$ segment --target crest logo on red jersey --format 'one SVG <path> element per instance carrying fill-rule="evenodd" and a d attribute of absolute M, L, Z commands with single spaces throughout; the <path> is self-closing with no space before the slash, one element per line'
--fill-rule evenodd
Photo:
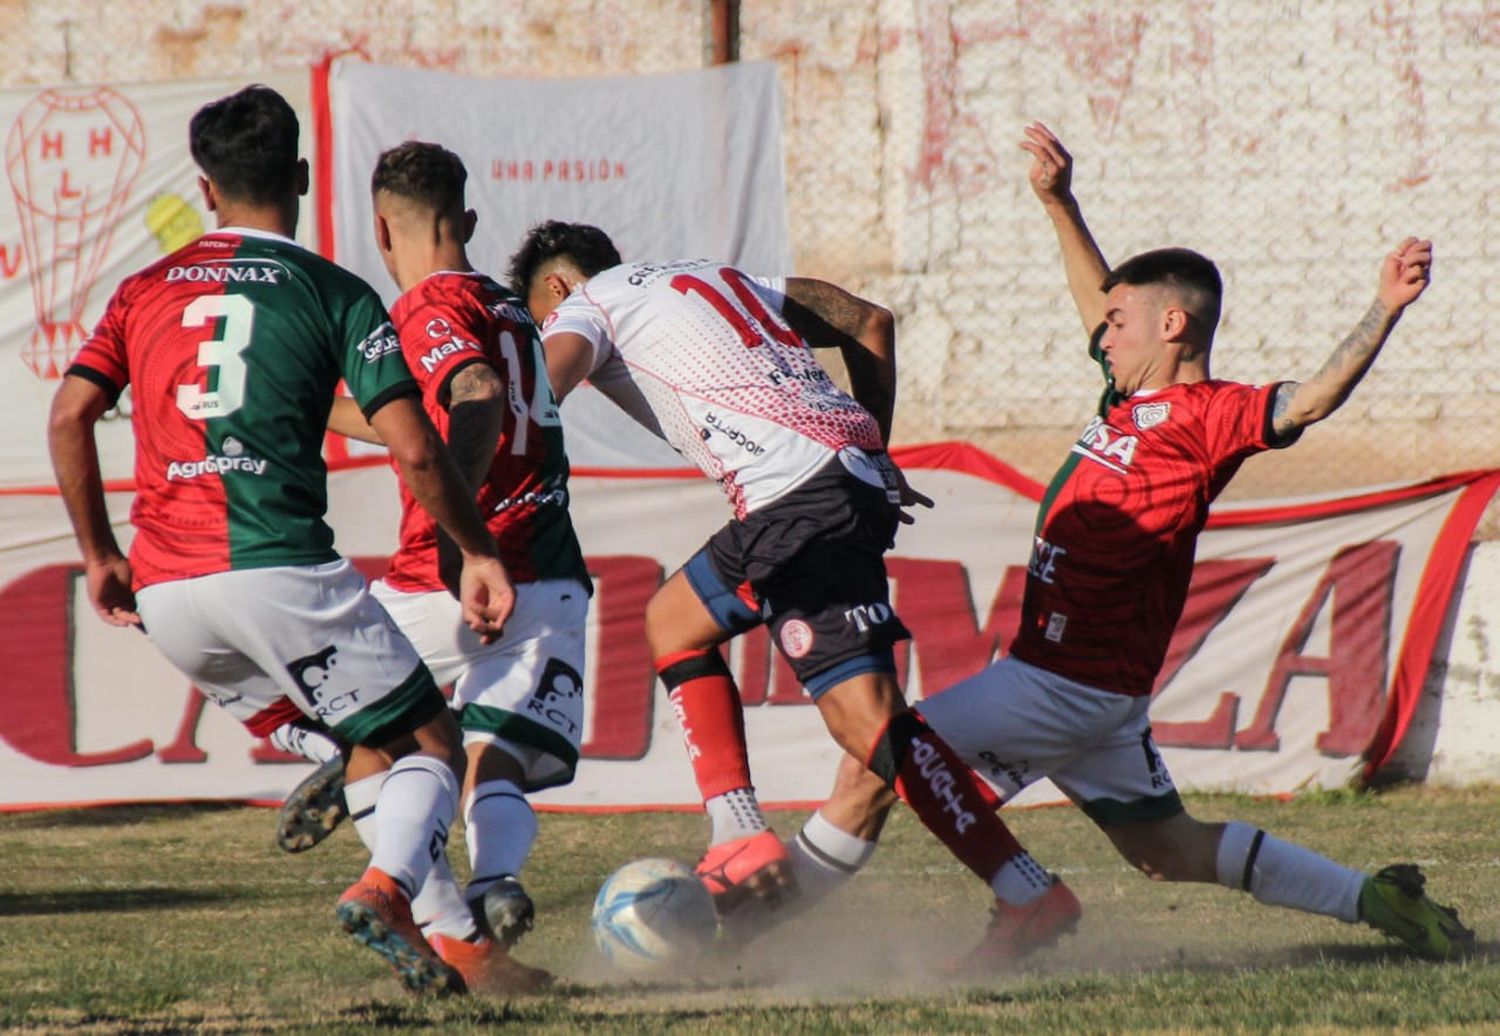
<path fill-rule="evenodd" d="M 1169 419 L 1171 404 L 1166 402 L 1135 405 L 1132 409 L 1132 417 L 1137 428 L 1143 431 L 1161 424 Z"/>

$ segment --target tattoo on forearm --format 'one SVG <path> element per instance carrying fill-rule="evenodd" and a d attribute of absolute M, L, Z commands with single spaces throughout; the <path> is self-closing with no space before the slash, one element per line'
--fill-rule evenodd
<path fill-rule="evenodd" d="M 1279 431 L 1283 431 L 1291 401 L 1298 387 L 1298 382 L 1287 382 L 1281 384 L 1276 391 L 1273 402 L 1272 417 L 1273 427 Z"/>
<path fill-rule="evenodd" d="M 1387 318 L 1383 305 L 1377 300 L 1329 357 L 1316 377 L 1337 379 L 1349 377 L 1358 378 L 1386 338 Z"/>
<path fill-rule="evenodd" d="M 503 418 L 499 379 L 493 370 L 481 364 L 472 364 L 457 372 L 450 385 L 448 450 L 471 488 L 477 490 L 490 467 Z"/>

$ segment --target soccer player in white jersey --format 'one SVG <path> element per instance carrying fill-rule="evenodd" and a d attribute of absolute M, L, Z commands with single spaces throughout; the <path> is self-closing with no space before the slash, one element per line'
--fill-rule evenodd
<path fill-rule="evenodd" d="M 49 438 L 60 489 L 84 556 L 90 599 L 106 622 L 138 627 L 208 697 L 261 733 L 297 712 L 326 724 L 352 747 L 348 765 L 352 780 L 384 774 L 375 815 L 380 834 L 369 868 L 341 897 L 336 914 L 350 934 L 386 958 L 412 991 L 462 992 L 462 976 L 436 956 L 413 923 L 409 903 L 445 842 L 457 802 L 463 758 L 458 729 L 430 673 L 347 560 L 337 556 L 325 521 L 326 473 L 320 451 L 327 414 L 340 377 L 390 448 L 407 486 L 462 547 L 461 595 L 465 619 L 477 634 L 496 635 L 509 615 L 514 593 L 493 539 L 421 404 L 384 308 L 370 286 L 292 241 L 308 164 L 297 158 L 298 122 L 291 105 L 267 87 L 253 86 L 203 107 L 190 120 L 190 144 L 207 207 L 216 214 L 218 228 L 123 282 L 63 381 L 52 404 Z M 127 561 L 108 523 L 93 426 L 127 386 L 133 387 L 136 491 L 131 520 L 138 530 Z"/>
<path fill-rule="evenodd" d="M 1375 302 L 1317 373 L 1305 381 L 1253 386 L 1213 379 L 1208 364 L 1223 288 L 1212 262 L 1186 249 L 1162 249 L 1108 268 L 1071 191 L 1072 158 L 1046 126 L 1032 124 L 1021 146 L 1033 156 L 1029 180 L 1055 226 L 1069 286 L 1106 382 L 1100 407 L 1043 497 L 1018 633 L 1005 658 L 918 704 L 919 712 L 1008 797 L 1048 776 L 1095 822 L 1127 861 L 1158 880 L 1216 882 L 1264 902 L 1370 925 L 1420 954 L 1438 959 L 1465 955 L 1475 941 L 1454 912 L 1425 896 L 1425 878 L 1415 865 L 1401 863 L 1369 876 L 1241 822 L 1204 823 L 1187 814 L 1152 740 L 1147 713 L 1153 686 L 1186 597 L 1195 544 L 1209 505 L 1247 456 L 1293 444 L 1304 428 L 1335 411 L 1369 368 L 1406 306 L 1424 293 L 1432 266 L 1432 243 L 1408 237 L 1383 259 Z M 853 762 L 844 760 L 833 796 L 797 839 L 825 845 L 821 854 L 798 854 L 811 865 L 802 885 L 825 891 L 867 860 L 892 797 Z M 997 931 L 996 954 L 1013 958 L 1035 948 L 1035 928 L 1048 920 L 1016 913 Z M 821 857 L 843 867 L 815 867 Z"/>
<path fill-rule="evenodd" d="M 775 899 L 789 879 L 786 847 L 768 827 L 755 799 L 744 742 L 743 712 L 720 645 L 762 622 L 816 704 L 833 738 L 911 806 L 920 820 L 1003 901 L 1040 895 L 1071 902 L 1067 888 L 1035 865 L 994 812 L 994 799 L 976 775 L 908 708 L 896 679 L 893 646 L 909 635 L 891 607 L 883 559 L 908 503 L 931 503 L 908 488 L 886 455 L 895 391 L 893 318 L 889 312 L 820 280 L 760 280 L 722 263 L 700 260 L 624 264 L 606 234 L 591 226 L 551 222 L 533 228 L 512 261 L 511 283 L 541 321 L 551 383 L 561 398 L 584 378 L 719 483 L 734 510 L 734 518 L 661 587 L 647 606 L 646 627 L 659 675 L 670 694 L 712 826 L 711 845 L 696 869 L 728 916 L 754 893 Z M 853 397 L 836 388 L 808 346 L 839 346 L 850 369 Z"/>

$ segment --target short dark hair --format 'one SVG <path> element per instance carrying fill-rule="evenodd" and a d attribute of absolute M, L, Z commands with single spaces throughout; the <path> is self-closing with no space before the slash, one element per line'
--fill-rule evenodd
<path fill-rule="evenodd" d="M 1210 332 L 1217 323 L 1222 301 L 1222 279 L 1216 266 L 1211 260 L 1197 252 L 1186 248 L 1165 248 L 1142 253 L 1127 259 L 1108 273 L 1100 288 L 1106 293 L 1118 284 L 1139 285 L 1163 285 L 1181 293 L 1185 305 L 1208 323 Z"/>
<path fill-rule="evenodd" d="M 189 128 L 190 148 L 193 159 L 219 191 L 228 198 L 260 205 L 278 203 L 297 192 L 299 120 L 291 105 L 276 91 L 258 83 L 203 106 L 192 117 Z"/>
<path fill-rule="evenodd" d="M 540 268 L 549 261 L 561 258 L 570 260 L 586 278 L 622 263 L 618 250 L 605 232 L 592 225 L 557 221 L 546 221 L 532 227 L 511 259 L 508 274 L 512 290 L 523 299 L 528 297 L 532 280 Z"/>
<path fill-rule="evenodd" d="M 463 212 L 467 171 L 461 157 L 438 144 L 420 141 L 407 141 L 385 151 L 379 156 L 371 180 L 372 193 L 384 191 L 420 204 L 437 213 L 458 215 Z"/>

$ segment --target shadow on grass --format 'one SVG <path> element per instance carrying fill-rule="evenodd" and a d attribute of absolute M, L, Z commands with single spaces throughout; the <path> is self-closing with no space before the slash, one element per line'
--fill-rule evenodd
<path fill-rule="evenodd" d="M 1359 945 L 1327 943 L 1291 947 L 1263 956 L 1262 962 L 1289 965 L 1310 965 L 1325 962 L 1358 965 L 1384 963 L 1403 965 L 1424 963 L 1440 966 L 1446 963 L 1457 964 L 1461 961 L 1446 962 L 1421 957 L 1393 943 L 1382 945 Z M 1467 960 L 1473 963 L 1486 963 L 1500 961 L 1500 942 L 1481 942 L 1476 943 L 1474 952 Z"/>
<path fill-rule="evenodd" d="M 0 815 L 0 829 L 29 830 L 80 828 L 100 828 L 160 821 L 181 820 L 212 813 L 254 808 L 238 802 L 201 802 L 107 806 L 43 811 Z"/>
<path fill-rule="evenodd" d="M 214 891 L 197 889 L 155 888 L 127 889 L 101 889 L 42 891 L 19 893 L 0 893 L 0 916 L 41 916 L 83 913 L 113 913 L 167 909 L 245 899 L 245 890 L 229 888 Z"/>

